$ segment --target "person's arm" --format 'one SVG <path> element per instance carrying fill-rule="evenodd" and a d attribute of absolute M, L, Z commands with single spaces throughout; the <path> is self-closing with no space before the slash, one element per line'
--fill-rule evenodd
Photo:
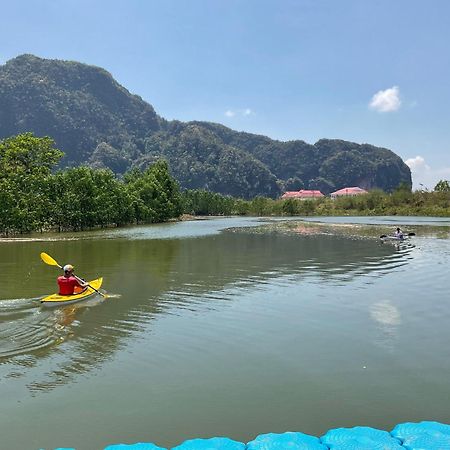
<path fill-rule="evenodd" d="M 74 275 L 73 276 L 75 279 L 78 285 L 79 286 L 83 288 L 87 287 L 88 285 L 88 283 L 84 280 Z"/>

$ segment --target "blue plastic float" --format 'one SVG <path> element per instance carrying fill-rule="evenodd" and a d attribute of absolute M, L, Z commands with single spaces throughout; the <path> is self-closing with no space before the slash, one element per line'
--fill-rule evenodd
<path fill-rule="evenodd" d="M 401 450 L 405 449 L 401 445 L 401 441 L 391 436 L 391 434 L 386 431 L 376 429 L 368 427 L 355 427 L 353 428 L 339 428 L 328 431 L 321 439 L 322 443 L 332 450 Z"/>
<path fill-rule="evenodd" d="M 280 434 L 270 433 L 260 435 L 246 444 L 223 437 L 216 437 L 208 439 L 194 439 L 188 440 L 170 450 L 450 450 L 450 425 L 443 424 L 438 422 L 425 421 L 418 423 L 405 423 L 399 424 L 390 432 L 368 427 L 340 428 L 330 430 L 320 438 L 298 432 L 288 432 Z M 151 443 L 138 443 L 134 444 L 117 444 L 108 446 L 103 450 L 168 450 Z"/>
<path fill-rule="evenodd" d="M 242 443 L 223 437 L 215 437 L 208 439 L 196 439 L 188 440 L 178 446 L 173 448 L 172 450 L 246 450 L 246 445 Z"/>
<path fill-rule="evenodd" d="M 111 445 L 105 448 L 104 450 L 168 450 L 161 447 L 159 447 L 152 443 L 136 443 L 134 444 L 119 444 Z"/>
<path fill-rule="evenodd" d="M 248 443 L 245 450 L 324 450 L 328 450 L 328 447 L 322 445 L 319 438 L 299 432 L 286 432 L 282 434 L 271 433 L 260 435 L 254 440 Z"/>
<path fill-rule="evenodd" d="M 403 442 L 403 448 L 410 450 L 450 450 L 450 425 L 446 425 L 437 422 L 425 421 L 418 423 L 404 423 L 396 426 L 391 433 L 395 437 L 399 439 Z"/>

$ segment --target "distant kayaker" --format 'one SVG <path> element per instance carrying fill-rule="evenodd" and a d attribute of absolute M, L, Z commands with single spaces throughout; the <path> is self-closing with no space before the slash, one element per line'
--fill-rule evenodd
<path fill-rule="evenodd" d="M 404 235 L 402 231 L 398 226 L 394 234 L 396 238 L 403 239 Z"/>
<path fill-rule="evenodd" d="M 64 275 L 58 277 L 57 281 L 59 286 L 59 295 L 73 295 L 76 287 L 84 288 L 88 285 L 73 275 L 74 267 L 68 264 L 63 267 Z"/>

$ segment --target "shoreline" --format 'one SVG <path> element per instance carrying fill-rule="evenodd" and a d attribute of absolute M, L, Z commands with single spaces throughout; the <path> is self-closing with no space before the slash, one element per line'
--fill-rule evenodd
<path fill-rule="evenodd" d="M 432 234 L 437 232 L 450 233 L 450 218 L 430 216 L 293 216 L 257 216 L 225 215 L 204 216 L 184 215 L 177 219 L 173 219 L 166 222 L 120 226 L 112 226 L 105 228 L 96 228 L 73 231 L 62 231 L 52 230 L 17 234 L 6 236 L 0 236 L 0 243 L 70 241 L 100 237 L 102 231 L 122 230 L 188 222 L 197 222 L 218 219 L 232 219 L 246 218 L 260 219 L 263 223 L 249 228 L 268 227 L 277 228 L 284 231 L 295 232 L 299 234 L 343 234 L 357 236 L 373 237 L 379 234 L 390 234 L 385 231 L 399 225 L 405 232 L 414 231 L 413 228 L 421 228 L 424 234 Z M 231 225 L 228 229 L 242 228 Z M 369 219 L 364 222 L 364 218 Z"/>

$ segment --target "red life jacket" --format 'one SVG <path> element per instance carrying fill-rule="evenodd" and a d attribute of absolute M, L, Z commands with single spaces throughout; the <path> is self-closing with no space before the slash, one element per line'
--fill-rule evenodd
<path fill-rule="evenodd" d="M 57 280 L 59 287 L 59 295 L 72 295 L 74 292 L 75 287 L 80 286 L 81 286 L 77 279 L 73 276 L 67 277 L 63 276 L 59 276 Z"/>

